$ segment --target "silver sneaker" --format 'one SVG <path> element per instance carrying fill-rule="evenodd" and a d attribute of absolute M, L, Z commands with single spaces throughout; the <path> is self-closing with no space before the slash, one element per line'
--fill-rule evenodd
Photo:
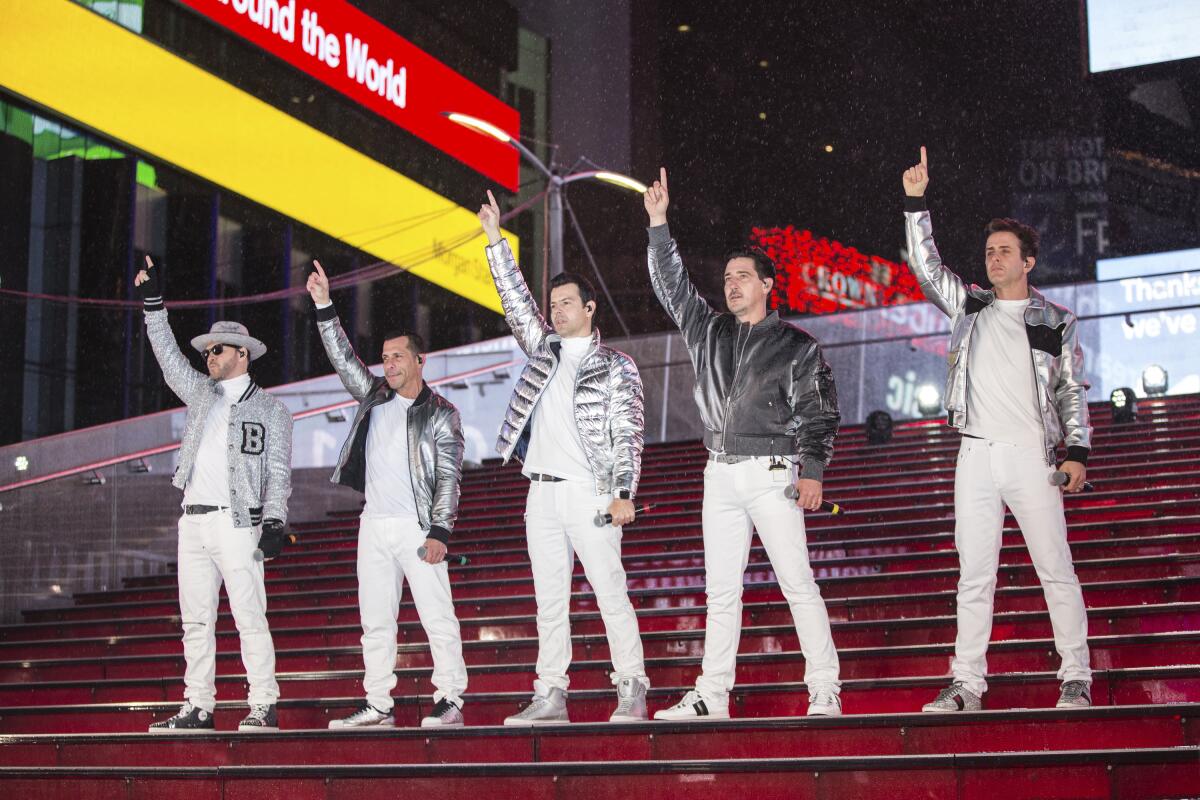
<path fill-rule="evenodd" d="M 390 712 L 382 712 L 365 703 L 364 706 L 350 715 L 340 719 L 332 720 L 328 723 L 328 729 L 346 729 L 364 727 L 394 727 L 394 715 Z"/>
<path fill-rule="evenodd" d="M 441 727 L 463 727 L 464 719 L 459 706 L 444 698 L 436 703 L 430 714 L 422 719 L 421 724 L 422 728 Z"/>
<path fill-rule="evenodd" d="M 690 690 L 680 702 L 671 707 L 657 711 L 653 718 L 657 720 L 680 721 L 694 721 L 708 719 L 729 719 L 728 704 L 718 704 L 705 699 L 697 690 Z"/>
<path fill-rule="evenodd" d="M 829 688 L 823 687 L 811 688 L 807 716 L 842 716 L 842 709 L 840 695 Z"/>
<path fill-rule="evenodd" d="M 570 722 L 567 707 L 567 693 L 562 689 L 549 687 L 539 680 L 535 680 L 534 685 L 535 693 L 529 705 L 520 712 L 505 719 L 504 726 L 529 726 L 546 724 L 565 723 Z"/>
<path fill-rule="evenodd" d="M 1060 696 L 1056 704 L 1056 708 L 1083 708 L 1090 707 L 1092 703 L 1090 692 L 1090 686 L 1087 682 L 1079 680 L 1073 680 L 1062 683 Z"/>
<path fill-rule="evenodd" d="M 935 700 L 924 705 L 922 709 L 925 712 L 943 713 L 963 711 L 978 711 L 982 709 L 982 703 L 981 698 L 968 690 L 962 682 L 955 682 L 939 692 Z"/>
<path fill-rule="evenodd" d="M 640 678 L 632 677 L 620 678 L 617 684 L 618 704 L 609 721 L 614 722 L 623 722 L 644 721 L 648 719 L 648 714 L 646 701 L 647 693 L 647 688 Z"/>

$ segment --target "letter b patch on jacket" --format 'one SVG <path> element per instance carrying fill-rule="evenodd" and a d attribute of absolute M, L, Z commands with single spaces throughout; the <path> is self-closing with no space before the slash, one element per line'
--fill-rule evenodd
<path fill-rule="evenodd" d="M 264 452 L 265 444 L 265 428 L 262 424 L 255 422 L 242 422 L 242 433 L 243 437 L 241 449 L 242 453 L 252 455 L 259 455 Z"/>

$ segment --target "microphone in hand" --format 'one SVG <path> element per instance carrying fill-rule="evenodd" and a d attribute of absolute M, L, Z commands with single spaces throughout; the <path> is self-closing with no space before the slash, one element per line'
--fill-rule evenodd
<path fill-rule="evenodd" d="M 262 532 L 258 546 L 253 555 L 254 560 L 258 562 L 271 560 L 279 556 L 285 545 L 296 543 L 296 536 L 286 532 L 285 525 L 281 520 L 270 518 L 263 521 L 262 526 Z"/>
<path fill-rule="evenodd" d="M 459 566 L 465 566 L 470 563 L 468 556 L 452 556 L 447 553 L 444 560 L 447 564 L 453 564 Z M 427 549 L 425 545 L 421 545 L 416 552 L 417 556 L 423 561 L 427 553 Z"/>
<path fill-rule="evenodd" d="M 1064 486 L 1068 484 L 1070 480 L 1070 475 L 1064 471 L 1056 470 L 1050 476 L 1049 481 L 1052 486 Z M 1094 491 L 1094 486 L 1091 482 L 1085 481 L 1080 488 L 1084 492 L 1090 492 Z"/>
<path fill-rule="evenodd" d="M 826 510 L 835 515 L 845 513 L 846 509 L 839 504 L 823 499 L 820 506 L 822 510 Z M 799 492 L 794 484 L 789 484 L 784 491 L 784 496 L 791 500 L 796 500 L 799 496 Z"/>

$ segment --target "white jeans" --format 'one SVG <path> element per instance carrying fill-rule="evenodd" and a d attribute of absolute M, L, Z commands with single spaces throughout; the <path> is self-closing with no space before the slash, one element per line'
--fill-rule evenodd
<path fill-rule="evenodd" d="M 781 590 L 791 610 L 806 665 L 805 681 L 811 691 L 817 687 L 840 692 L 839 665 L 826 608 L 810 566 L 806 541 L 803 511 L 783 494 L 787 486 L 796 479 L 795 467 L 772 471 L 767 457 L 729 464 L 709 460 L 704 470 L 704 492 L 702 516 L 707 605 L 704 657 L 696 689 L 706 697 L 724 704 L 735 682 L 735 670 L 742 623 L 743 576 L 748 562 L 753 530 L 757 531 L 769 558 Z"/>
<path fill-rule="evenodd" d="M 368 704 L 381 711 L 389 711 L 393 705 L 392 691 L 397 684 L 396 665 L 399 604 L 403 593 L 403 582 L 407 579 L 416 609 L 430 645 L 433 663 L 434 702 L 447 698 L 461 707 L 467 684 L 467 673 L 462 651 L 460 627 L 454 610 L 446 561 L 432 566 L 416 556 L 427 537 L 415 517 L 361 518 L 357 554 L 358 591 L 365 672 L 363 683 Z"/>
<path fill-rule="evenodd" d="M 1045 595 L 1057 650 L 1062 660 L 1058 679 L 1091 681 L 1087 635 L 1087 618 L 1081 588 L 1073 567 L 1060 489 L 1048 482 L 1055 468 L 1046 464 L 1044 451 L 1038 447 L 1020 447 L 982 439 L 962 438 L 955 479 L 955 542 L 961 564 L 957 595 L 957 634 L 952 671 L 955 681 L 962 681 L 971 692 L 981 696 L 986 690 L 986 652 L 990 638 L 1005 505 L 1011 510 L 1020 528 Z"/>
<path fill-rule="evenodd" d="M 613 683 L 631 676 L 649 686 L 636 614 L 629 599 L 625 572 L 621 559 L 622 528 L 609 525 L 597 528 L 593 522 L 597 512 L 606 513 L 612 499 L 611 494 L 597 495 L 589 484 L 576 481 L 545 482 L 531 481 L 525 516 L 528 546 L 534 582 L 539 648 L 536 669 L 539 680 L 549 687 L 566 690 L 570 684 L 567 672 L 572 656 L 569 610 L 575 554 L 579 556 L 587 580 L 593 591 L 605 626 L 613 667 Z"/>
<path fill-rule="evenodd" d="M 234 528 L 229 510 L 199 515 L 183 515 L 178 524 L 178 548 L 179 600 L 185 661 L 185 698 L 193 705 L 212 712 L 215 704 L 216 625 L 221 584 L 225 584 L 231 610 L 239 634 L 242 660 L 249 686 L 250 705 L 274 704 L 280 695 L 275 676 L 275 652 L 267 621 L 263 563 L 252 558 L 262 532 L 258 527 Z"/>

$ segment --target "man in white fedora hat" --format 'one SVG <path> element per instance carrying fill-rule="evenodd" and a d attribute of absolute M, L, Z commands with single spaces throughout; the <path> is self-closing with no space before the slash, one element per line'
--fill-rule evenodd
<path fill-rule="evenodd" d="M 178 543 L 179 594 L 185 661 L 185 701 L 176 715 L 150 725 L 150 732 L 180 733 L 209 731 L 214 729 L 216 630 L 220 585 L 224 583 L 238 633 L 249 692 L 250 713 L 238 724 L 241 731 L 278 730 L 276 703 L 280 691 L 275 678 L 275 652 L 267 621 L 263 561 L 278 555 L 284 543 L 290 482 L 293 417 L 284 405 L 255 384 L 248 373 L 249 363 L 266 353 L 266 346 L 238 322 L 217 321 L 208 332 L 190 341 L 206 362 L 207 376 L 193 368 L 178 347 L 164 308 L 159 273 L 147 255 L 146 266 L 134 280 L 143 297 L 148 337 L 167 384 L 188 408 L 173 484 L 184 491 Z"/>

